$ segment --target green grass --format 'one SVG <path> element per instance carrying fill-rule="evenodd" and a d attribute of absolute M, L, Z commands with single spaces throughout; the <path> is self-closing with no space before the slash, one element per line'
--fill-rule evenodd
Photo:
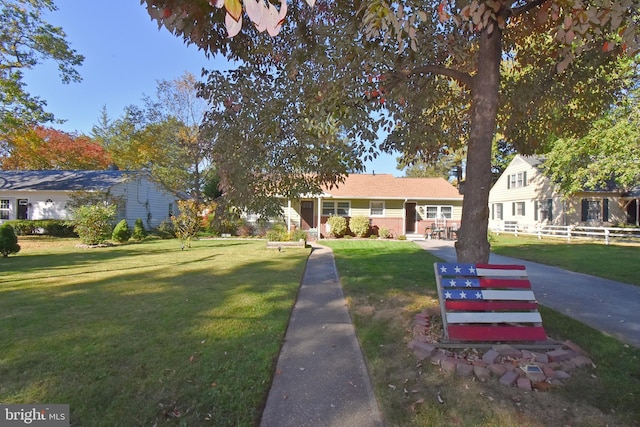
<path fill-rule="evenodd" d="M 298 249 L 267 250 L 264 241 L 194 241 L 192 249 L 181 251 L 178 241 L 148 241 L 143 243 L 92 249 L 75 248 L 76 240 L 19 239 L 23 248 L 19 255 L 0 260 L 0 322 L 2 333 L 0 341 L 0 401 L 4 403 L 66 403 L 70 405 L 72 425 L 99 426 L 168 424 L 174 425 L 252 426 L 259 419 L 309 250 Z"/>
<path fill-rule="evenodd" d="M 530 236 L 517 236 L 502 234 L 500 235 L 491 235 L 490 239 L 492 252 L 501 255 L 510 256 L 539 263 L 561 267 L 569 270 L 632 284 L 640 286 L 640 269 L 634 268 L 640 259 L 640 245 L 626 245 L 616 244 L 606 245 L 602 242 L 597 243 L 581 240 L 574 240 L 568 243 L 564 240 L 554 239 L 546 239 L 540 240 Z"/>
<path fill-rule="evenodd" d="M 446 378 L 426 360 L 422 365 L 405 346 L 412 339 L 411 324 L 414 315 L 427 307 L 438 306 L 433 266 L 436 258 L 410 242 L 388 242 L 361 240 L 322 241 L 334 250 L 338 269 L 378 398 L 388 426 L 462 425 L 467 426 L 533 426 L 556 425 L 588 426 L 601 425 L 638 425 L 640 414 L 640 350 L 627 346 L 585 325 L 543 307 L 542 314 L 546 330 L 553 338 L 573 341 L 589 352 L 596 365 L 596 369 L 584 368 L 573 373 L 573 378 L 565 385 L 548 392 L 525 393 L 521 390 L 500 385 L 495 380 L 482 384 L 456 377 Z M 438 395 L 445 401 L 439 404 Z"/>

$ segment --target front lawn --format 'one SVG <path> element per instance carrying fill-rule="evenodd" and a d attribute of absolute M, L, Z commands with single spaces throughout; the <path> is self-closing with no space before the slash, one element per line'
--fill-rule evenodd
<path fill-rule="evenodd" d="M 517 388 L 500 385 L 495 378 L 484 384 L 467 378 L 445 376 L 427 360 L 420 363 L 406 345 L 413 338 L 411 327 L 413 317 L 427 307 L 437 307 L 438 303 L 433 267 L 436 258 L 411 242 L 392 242 L 361 240 L 328 240 L 322 242 L 333 249 L 344 290 L 382 410 L 388 426 L 423 426 L 440 425 L 463 426 L 537 426 L 564 425 L 579 426 L 614 425 L 635 426 L 640 418 L 640 350 L 626 345 L 576 321 L 543 307 L 541 311 L 547 333 L 553 338 L 573 341 L 588 352 L 597 367 L 573 371 L 571 381 L 548 392 L 526 392 Z"/>
<path fill-rule="evenodd" d="M 616 244 L 606 245 L 602 242 L 575 239 L 568 243 L 566 240 L 550 238 L 540 240 L 531 236 L 515 236 L 506 234 L 494 235 L 490 235 L 491 251 L 497 254 L 514 257 L 544 264 L 556 266 L 569 270 L 640 286 L 640 269 L 635 268 L 640 258 L 640 244 Z"/>
<path fill-rule="evenodd" d="M 192 248 L 183 251 L 176 240 L 154 241 L 103 248 L 79 249 L 76 240 L 20 238 L 21 253 L 0 261 L 0 403 L 62 403 L 70 405 L 72 426 L 184 425 L 248 426 L 256 424 L 267 396 L 275 364 L 309 251 L 305 249 L 268 250 L 263 241 L 195 241 Z"/>

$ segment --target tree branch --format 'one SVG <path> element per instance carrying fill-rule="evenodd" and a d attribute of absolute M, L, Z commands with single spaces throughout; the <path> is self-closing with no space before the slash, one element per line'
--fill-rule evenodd
<path fill-rule="evenodd" d="M 512 16 L 516 16 L 527 12 L 532 9 L 537 7 L 550 0 L 533 0 L 535 1 L 528 2 L 521 6 L 511 9 L 512 11 Z"/>
<path fill-rule="evenodd" d="M 468 87 L 472 89 L 474 79 L 473 76 L 467 73 L 445 67 L 433 65 L 425 65 L 425 66 L 397 71 L 392 74 L 393 78 L 389 85 L 394 86 L 398 84 L 401 80 L 405 80 L 413 76 L 420 75 L 425 75 L 429 74 L 447 76 Z"/>

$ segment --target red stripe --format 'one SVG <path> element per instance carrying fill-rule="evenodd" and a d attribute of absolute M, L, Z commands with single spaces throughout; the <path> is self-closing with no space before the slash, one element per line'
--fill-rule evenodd
<path fill-rule="evenodd" d="M 462 311 L 497 311 L 520 310 L 536 310 L 538 306 L 537 303 L 512 301 L 467 301 L 455 300 L 457 301 L 447 300 L 445 306 L 447 311 L 455 310 Z"/>
<path fill-rule="evenodd" d="M 488 269 L 505 270 L 524 270 L 526 269 L 524 265 L 512 265 L 492 264 L 476 264 L 476 268 Z"/>
<path fill-rule="evenodd" d="M 531 287 L 530 281 L 526 279 L 500 279 L 481 277 L 480 280 L 480 287 L 485 288 L 519 288 L 530 289 Z"/>
<path fill-rule="evenodd" d="M 472 341 L 543 341 L 547 340 L 546 333 L 542 326 L 523 327 L 513 326 L 480 326 L 458 325 L 448 325 L 448 331 L 449 339 Z"/>

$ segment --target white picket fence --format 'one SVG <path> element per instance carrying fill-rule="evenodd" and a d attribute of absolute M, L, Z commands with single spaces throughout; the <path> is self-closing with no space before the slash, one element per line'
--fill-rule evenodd
<path fill-rule="evenodd" d="M 634 227 L 603 227 L 572 225 L 566 226 L 539 225 L 534 227 L 530 226 L 524 227 L 515 222 L 505 221 L 504 225 L 498 228 L 493 228 L 492 231 L 497 234 L 504 233 L 514 234 L 515 236 L 522 235 L 536 236 L 540 239 L 545 238 L 562 238 L 570 241 L 573 239 L 588 239 L 602 241 L 607 245 L 614 241 L 623 241 L 636 243 L 640 243 L 640 228 Z"/>

